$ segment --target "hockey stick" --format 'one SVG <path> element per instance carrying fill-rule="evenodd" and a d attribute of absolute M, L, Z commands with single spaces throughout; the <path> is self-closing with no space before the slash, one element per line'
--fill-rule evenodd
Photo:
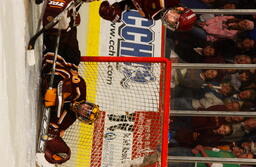
<path fill-rule="evenodd" d="M 43 110 L 43 116 L 41 124 L 40 131 L 38 147 L 38 152 L 44 152 L 45 148 L 45 143 L 48 138 L 48 127 L 50 119 L 50 107 L 44 107 Z M 79 6 L 84 2 L 80 0 L 76 0 L 76 2 L 74 1 L 70 2 L 66 8 L 56 17 L 55 16 L 54 20 L 41 29 L 37 34 L 35 34 L 34 38 L 36 41 L 36 38 L 40 36 L 43 32 L 51 28 L 59 22 L 62 16 L 63 12 L 67 11 L 71 9 L 77 8 Z M 54 75 L 56 68 L 56 64 L 59 46 L 60 40 L 61 30 L 59 26 L 58 28 L 58 32 L 56 46 L 55 50 L 54 55 L 53 65 L 50 78 L 49 87 L 48 89 L 52 89 L 53 87 L 54 79 Z M 34 45 L 34 43 L 32 43 L 32 49 Z M 61 113 L 57 114 L 60 115 L 60 114 Z"/>
<path fill-rule="evenodd" d="M 38 147 L 38 151 L 40 152 L 44 152 L 45 148 L 45 143 L 48 138 L 48 127 L 50 119 L 50 107 L 44 107 L 43 112 L 43 118 L 41 123 L 39 139 Z M 52 89 L 53 87 L 54 77 L 56 69 L 56 64 L 57 58 L 59 47 L 61 33 L 61 29 L 59 27 L 56 43 L 56 48 L 55 48 L 53 64 L 52 70 L 50 78 L 49 87 L 48 89 Z"/>
<path fill-rule="evenodd" d="M 62 96 L 63 98 L 62 93 L 63 81 L 60 81 L 57 88 L 58 102 L 57 113 L 57 117 L 60 118 L 60 116 L 62 105 L 63 100 Z"/>

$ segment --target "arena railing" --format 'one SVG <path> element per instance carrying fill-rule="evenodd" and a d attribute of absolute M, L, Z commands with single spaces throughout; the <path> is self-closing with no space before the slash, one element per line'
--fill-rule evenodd
<path fill-rule="evenodd" d="M 197 14 L 225 14 L 240 15 L 245 15 L 256 14 L 256 9 L 191 9 Z"/>

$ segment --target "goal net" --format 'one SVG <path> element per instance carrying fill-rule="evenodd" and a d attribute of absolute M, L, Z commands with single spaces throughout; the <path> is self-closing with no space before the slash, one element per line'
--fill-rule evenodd
<path fill-rule="evenodd" d="M 152 167 L 166 166 L 167 158 L 168 132 L 169 97 L 170 87 L 170 63 L 167 59 L 163 58 L 113 57 L 82 57 L 82 61 L 79 68 L 80 75 L 85 79 L 87 86 L 87 101 L 92 102 L 99 105 L 102 111 L 97 121 L 90 125 L 86 125 L 77 121 L 65 132 L 64 139 L 71 149 L 71 159 L 60 166 L 73 167 L 117 167 L 137 165 Z"/>

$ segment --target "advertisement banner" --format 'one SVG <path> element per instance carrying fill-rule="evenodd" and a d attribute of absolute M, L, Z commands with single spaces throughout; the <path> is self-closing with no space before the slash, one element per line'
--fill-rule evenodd
<path fill-rule="evenodd" d="M 100 48 L 100 55 L 113 56 L 122 56 L 143 57 L 161 57 L 161 52 L 162 48 L 161 44 L 162 26 L 161 21 L 155 21 L 146 19 L 141 16 L 136 10 L 132 10 L 123 13 L 121 23 L 112 23 L 105 20 L 101 20 L 101 25 Z"/>
<path fill-rule="evenodd" d="M 137 159 L 142 157 L 142 162 L 144 157 L 154 153 L 160 145 L 159 141 L 161 141 L 161 128 L 159 128 L 161 125 L 160 113 L 156 112 L 137 111 L 132 113 L 125 115 L 121 113 L 117 114 L 107 114 L 104 112 L 96 122 L 95 127 L 93 141 L 93 148 L 91 160 L 91 166 L 105 166 L 103 167 L 112 166 L 116 166 L 120 165 L 127 164 L 127 162 L 134 163 L 131 160 Z M 151 164 L 152 167 L 158 164 Z"/>
<path fill-rule="evenodd" d="M 160 20 L 159 21 L 149 20 L 142 17 L 137 11 L 133 10 L 125 11 L 122 15 L 121 22 L 113 23 L 110 21 L 102 19 L 99 15 L 98 12 L 101 1 L 94 1 L 96 2 L 87 3 L 81 10 L 81 17 L 82 19 L 80 27 L 79 25 L 78 38 L 81 52 L 83 56 L 123 56 L 146 57 L 161 57 L 163 48 L 162 38 L 163 32 L 162 24 Z M 117 1 L 115 0 L 110 0 L 109 3 L 111 4 Z"/>

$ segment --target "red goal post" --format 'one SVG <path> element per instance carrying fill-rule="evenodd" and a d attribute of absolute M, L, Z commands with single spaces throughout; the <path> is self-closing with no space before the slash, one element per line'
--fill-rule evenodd
<path fill-rule="evenodd" d="M 80 75 L 85 79 L 87 87 L 87 100 L 99 105 L 102 112 L 96 122 L 92 125 L 86 125 L 77 121 L 67 131 L 64 136 L 64 139 L 71 148 L 71 159 L 61 166 L 89 166 L 93 167 L 108 166 L 126 166 L 123 164 L 136 164 L 140 159 L 141 163 L 145 157 L 149 157 L 157 152 L 161 155 L 156 161 L 146 166 L 149 167 L 167 166 L 168 143 L 168 128 L 170 101 L 170 91 L 171 63 L 167 58 L 151 57 L 144 58 L 138 57 L 107 57 L 97 56 L 93 57 L 89 56 L 87 57 L 82 57 L 79 69 Z"/>

